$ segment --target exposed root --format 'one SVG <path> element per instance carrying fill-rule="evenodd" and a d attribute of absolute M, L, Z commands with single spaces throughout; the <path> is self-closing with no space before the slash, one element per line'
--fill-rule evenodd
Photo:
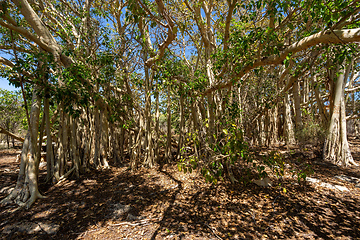
<path fill-rule="evenodd" d="M 5 198 L 0 202 L 1 205 L 7 205 L 13 203 L 17 204 L 19 206 L 15 211 L 15 212 L 23 208 L 29 209 L 34 202 L 39 198 L 39 199 L 43 199 L 48 198 L 37 191 L 31 194 L 30 195 L 30 191 L 26 188 L 24 187 L 22 188 L 16 188 Z"/>
<path fill-rule="evenodd" d="M 355 166 L 359 166 L 360 165 L 356 163 L 352 157 L 349 161 L 349 165 Z"/>
<path fill-rule="evenodd" d="M 56 184 L 60 184 L 62 182 L 74 171 L 76 167 L 74 165 L 74 167 L 67 172 L 67 173 L 62 176 L 61 176 L 59 180 Z"/>
<path fill-rule="evenodd" d="M 19 195 L 21 190 L 20 188 L 17 188 L 13 189 L 9 195 L 0 201 L 0 205 L 7 205 L 14 202 L 14 199 L 18 198 Z"/>

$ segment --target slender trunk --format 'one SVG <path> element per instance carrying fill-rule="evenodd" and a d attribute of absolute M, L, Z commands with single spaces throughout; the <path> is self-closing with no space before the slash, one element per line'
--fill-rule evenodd
<path fill-rule="evenodd" d="M 298 80 L 296 80 L 293 85 L 293 96 L 294 100 L 295 116 L 295 125 L 297 130 L 300 130 L 302 125 L 301 112 L 300 100 L 299 89 L 299 84 Z"/>
<path fill-rule="evenodd" d="M 38 147 L 36 150 L 36 157 L 37 171 L 39 170 L 39 166 L 41 158 L 42 146 L 43 137 L 45 122 L 45 118 L 43 115 L 42 122 L 40 128 L 39 142 Z M 39 173 L 37 172 L 36 174 L 38 175 Z"/>
<path fill-rule="evenodd" d="M 46 178 L 48 182 L 53 176 L 54 174 L 54 159 L 52 143 L 52 139 L 50 122 L 49 105 L 49 100 L 50 99 L 46 98 L 44 100 L 44 113 L 46 129 L 47 143 L 46 148 L 47 168 L 47 176 Z"/>
<path fill-rule="evenodd" d="M 112 141 L 114 154 L 114 158 L 115 164 L 120 164 L 124 159 L 124 152 L 125 140 L 124 142 L 125 136 L 125 130 L 122 125 L 119 130 L 121 132 L 116 131 L 115 128 L 114 124 L 111 124 L 111 130 L 113 134 Z"/>
<path fill-rule="evenodd" d="M 322 121 L 322 125 L 324 128 L 327 127 L 327 126 L 329 119 L 328 113 L 326 112 L 324 104 L 320 96 L 319 89 L 318 85 L 317 87 L 316 85 L 314 88 L 314 93 L 320 116 Z M 314 78 L 315 80 L 315 75 Z M 313 81 L 314 83 L 314 80 Z"/>
<path fill-rule="evenodd" d="M 152 77 L 149 73 L 150 69 L 147 67 L 145 67 L 145 110 L 144 114 L 145 126 L 145 151 L 146 149 L 145 155 L 144 164 L 146 167 L 150 167 L 150 168 L 154 166 L 154 155 L 152 137 L 152 133 L 151 124 L 152 120 L 151 111 L 151 95 Z"/>
<path fill-rule="evenodd" d="M 284 109 L 285 111 L 284 118 L 285 116 L 285 141 L 287 145 L 291 145 L 295 144 L 295 141 L 294 128 L 291 113 L 291 108 L 289 98 L 289 94 L 287 93 L 285 93 Z"/>
<path fill-rule="evenodd" d="M 208 125 L 207 134 L 208 142 L 211 146 L 212 143 L 214 143 L 215 123 L 215 116 L 214 111 L 215 109 L 213 95 L 214 94 L 210 93 L 207 96 L 208 104 L 207 111 Z"/>
<path fill-rule="evenodd" d="M 104 109 L 101 112 L 100 110 L 102 116 L 101 119 L 102 131 L 101 150 L 102 160 L 101 164 L 103 168 L 109 168 L 108 160 L 109 144 L 109 136 L 108 129 L 109 131 L 108 118 L 108 112 L 106 108 L 102 108 Z"/>
<path fill-rule="evenodd" d="M 58 141 L 57 155 L 58 157 L 56 160 L 54 168 L 54 174 L 55 180 L 56 182 L 60 180 L 61 173 L 60 172 L 60 166 L 64 161 L 65 156 L 64 155 L 63 137 L 63 133 L 62 129 L 64 125 L 64 118 L 63 105 L 61 104 L 59 108 L 59 112 L 60 118 L 59 124 Z"/>
<path fill-rule="evenodd" d="M 100 117 L 100 113 L 98 108 L 95 108 L 94 111 L 94 121 L 95 137 L 94 135 L 95 145 L 94 152 L 93 163 L 94 163 L 96 167 L 98 167 L 100 162 L 100 148 L 101 134 Z"/>
<path fill-rule="evenodd" d="M 184 124 L 185 120 L 184 115 L 184 97 L 182 91 L 182 87 L 180 90 L 180 101 L 179 105 L 180 115 L 179 135 L 178 142 L 178 146 L 176 159 L 179 159 L 181 154 L 181 150 L 183 146 L 183 144 L 184 136 L 183 138 L 184 132 Z"/>
<path fill-rule="evenodd" d="M 155 158 L 159 163 L 159 145 L 160 141 L 159 124 L 160 111 L 159 106 L 159 94 L 158 85 L 156 85 L 156 106 L 155 113 L 156 111 L 155 120 L 155 154 Z"/>
<path fill-rule="evenodd" d="M 167 142 L 165 154 L 165 158 L 167 162 L 170 162 L 172 157 L 171 148 L 171 136 L 172 138 L 171 129 L 171 99 L 170 94 L 171 88 L 169 84 L 167 87 Z"/>
<path fill-rule="evenodd" d="M 92 136 L 90 130 L 91 120 L 88 115 L 88 109 L 86 109 L 83 114 L 84 124 L 84 129 L 82 141 L 82 146 L 84 150 L 83 156 L 82 159 L 82 165 L 81 169 L 82 171 L 86 169 L 89 162 L 90 156 L 90 150 L 92 143 Z"/>
<path fill-rule="evenodd" d="M 198 158 L 199 156 L 198 148 L 202 148 L 201 147 L 199 139 L 199 130 L 200 128 L 198 119 L 198 115 L 195 107 L 196 101 L 197 100 L 193 100 L 191 105 L 191 109 L 193 124 L 193 131 L 192 133 L 196 135 L 192 137 L 194 141 L 194 148 L 196 157 Z"/>
<path fill-rule="evenodd" d="M 66 165 L 68 155 L 69 147 L 69 136 L 68 132 L 69 124 L 69 116 L 67 113 L 63 112 L 64 116 L 63 123 L 63 128 L 59 130 L 62 131 L 63 131 L 62 139 L 63 151 L 63 157 L 61 162 L 60 160 L 60 176 L 63 176 L 66 170 L 67 164 Z"/>
<path fill-rule="evenodd" d="M 77 178 L 79 178 L 79 167 L 80 163 L 79 156 L 79 150 L 77 142 L 77 131 L 76 120 L 71 116 L 70 120 L 71 130 L 71 149 L 72 153 L 73 163 L 75 167 L 75 173 Z"/>

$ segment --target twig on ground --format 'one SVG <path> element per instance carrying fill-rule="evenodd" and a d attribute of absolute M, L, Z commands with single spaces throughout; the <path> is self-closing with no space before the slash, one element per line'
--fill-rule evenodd
<path fill-rule="evenodd" d="M 82 233 L 78 236 L 78 238 L 82 238 L 86 236 L 85 235 L 89 232 L 94 232 L 100 230 L 98 228 L 93 230 L 88 230 Z M 80 234 L 77 232 L 73 232 L 75 233 L 71 233 L 74 234 Z"/>
<path fill-rule="evenodd" d="M 248 211 L 251 215 L 255 224 L 257 224 L 256 221 L 255 216 L 252 211 L 248 210 Z"/>
<path fill-rule="evenodd" d="M 275 207 L 274 205 L 276 201 L 281 195 L 278 195 L 274 200 L 272 204 L 273 208 L 273 212 L 275 213 L 276 212 Z"/>
<path fill-rule="evenodd" d="M 213 229 L 207 224 L 204 225 L 207 226 L 218 239 L 222 240 L 222 238 L 218 235 L 217 235 Z"/>
<path fill-rule="evenodd" d="M 151 219 L 145 219 L 138 221 L 140 222 L 135 223 L 127 222 L 123 222 L 115 224 L 109 224 L 109 226 L 113 226 L 128 225 L 132 226 L 145 225 L 149 224 L 149 221 L 155 220 L 159 220 L 162 218 L 153 218 Z"/>

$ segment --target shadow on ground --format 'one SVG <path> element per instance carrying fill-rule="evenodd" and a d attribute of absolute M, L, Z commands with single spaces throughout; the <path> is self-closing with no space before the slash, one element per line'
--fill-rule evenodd
<path fill-rule="evenodd" d="M 174 239 L 310 239 L 356 239 L 360 237 L 360 214 L 359 197 L 360 189 L 349 186 L 350 192 L 333 191 L 309 185 L 299 185 L 285 178 L 282 182 L 275 181 L 273 187 L 262 188 L 252 184 L 247 185 L 220 183 L 216 187 L 206 183 L 198 173 L 186 174 L 179 172 L 175 166 L 167 165 L 159 170 L 151 169 L 141 169 L 133 173 L 126 167 L 112 167 L 108 170 L 101 171 L 93 170 L 77 179 L 70 179 L 54 186 L 40 185 L 40 189 L 48 198 L 37 201 L 30 210 L 23 210 L 13 213 L 14 206 L 0 206 L 0 226 L 1 238 L 6 239 Z M 0 162 L 0 189 L 15 183 L 17 177 L 15 155 L 3 155 Z M 338 174 L 353 174 L 342 169 L 322 165 L 315 169 L 317 178 L 326 179 Z M 1 193 L 0 198 L 6 197 L 6 193 Z M 28 229 L 19 227 L 28 225 Z"/>

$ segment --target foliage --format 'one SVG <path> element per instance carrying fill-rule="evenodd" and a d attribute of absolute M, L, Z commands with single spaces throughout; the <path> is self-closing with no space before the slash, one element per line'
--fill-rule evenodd
<path fill-rule="evenodd" d="M 0 125 L 6 130 L 13 133 L 17 134 L 23 129 L 27 129 L 27 122 L 24 109 L 22 97 L 20 92 L 14 91 L 9 91 L 4 89 L 0 89 Z"/>
<path fill-rule="evenodd" d="M 306 114 L 306 111 L 303 111 L 304 114 L 303 121 L 302 125 L 297 129 L 296 128 L 295 135 L 296 139 L 302 144 L 304 145 L 306 144 L 310 144 L 314 146 L 322 146 L 325 140 L 325 131 L 324 129 L 319 122 L 314 119 L 310 114 Z"/>

